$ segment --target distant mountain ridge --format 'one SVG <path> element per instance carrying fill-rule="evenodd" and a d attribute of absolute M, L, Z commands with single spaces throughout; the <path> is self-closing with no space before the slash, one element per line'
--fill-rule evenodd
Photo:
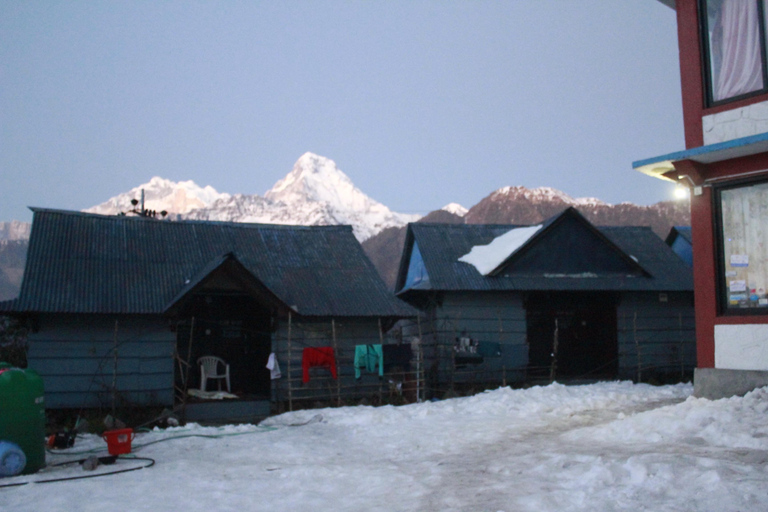
<path fill-rule="evenodd" d="M 0 222 L 0 301 L 12 299 L 18 295 L 24 270 L 26 255 L 31 228 L 31 223 L 15 221 Z"/>
<path fill-rule="evenodd" d="M 0 222 L 0 241 L 7 240 L 15 241 L 16 240 L 28 240 L 31 230 L 31 223 L 14 220 L 9 222 Z"/>
<path fill-rule="evenodd" d="M 25 266 L 28 244 L 28 240 L 0 240 L 0 301 L 13 299 L 17 296 L 19 291 Z"/>
<path fill-rule="evenodd" d="M 234 194 L 220 193 L 211 187 L 200 187 L 191 181 L 177 183 L 157 177 L 151 179 L 149 183 L 136 187 L 101 204 L 83 211 L 108 215 L 114 215 L 131 210 L 131 199 L 139 199 L 143 189 L 146 209 L 169 212 L 171 219 L 186 219 L 298 225 L 325 225 L 350 224 L 357 238 L 362 241 L 389 227 L 402 226 L 417 219 L 421 216 L 396 213 L 363 193 L 352 182 L 330 159 L 308 152 L 300 157 L 290 172 L 262 196 L 255 194 Z"/>
<path fill-rule="evenodd" d="M 492 193 L 470 209 L 464 217 L 466 224 L 480 224 L 489 223 L 531 225 L 539 223 L 556 215 L 572 205 L 592 223 L 598 226 L 649 226 L 663 239 L 673 225 L 690 225 L 690 206 L 688 201 L 667 201 L 648 206 L 641 206 L 630 203 L 609 204 L 594 198 L 583 198 L 575 199 L 560 191 L 546 187 L 531 189 L 523 187 L 505 187 Z"/>

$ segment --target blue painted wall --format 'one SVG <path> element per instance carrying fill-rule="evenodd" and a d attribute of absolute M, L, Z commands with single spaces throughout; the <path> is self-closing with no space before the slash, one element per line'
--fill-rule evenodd
<path fill-rule="evenodd" d="M 46 407 L 52 408 L 111 407 L 113 376 L 116 368 L 117 406 L 173 405 L 173 357 L 176 333 L 171 332 L 167 320 L 154 316 L 46 315 L 40 315 L 38 330 L 29 334 L 28 366 L 39 373 L 44 381 Z M 117 364 L 115 367 L 115 338 L 117 342 Z M 114 328 L 117 320 L 117 334 Z"/>
<path fill-rule="evenodd" d="M 637 292 L 624 294 L 617 310 L 619 357 L 619 378 L 644 381 L 659 378 L 673 379 L 678 376 L 682 378 L 691 378 L 693 370 L 696 365 L 696 334 L 692 293 L 671 293 Z"/>

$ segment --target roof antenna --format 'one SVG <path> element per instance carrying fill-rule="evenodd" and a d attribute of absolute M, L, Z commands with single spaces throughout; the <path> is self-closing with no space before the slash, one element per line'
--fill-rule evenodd
<path fill-rule="evenodd" d="M 145 217 L 156 218 L 158 212 L 154 210 L 147 210 L 145 207 L 145 192 L 143 188 L 141 190 L 141 199 L 140 201 L 135 198 L 130 201 L 132 208 L 126 212 L 120 212 L 119 215 L 123 216 L 129 213 L 137 215 L 141 217 Z M 160 213 L 164 219 L 168 214 L 167 210 L 162 210 Z M 140 203 L 140 208 L 138 207 Z"/>

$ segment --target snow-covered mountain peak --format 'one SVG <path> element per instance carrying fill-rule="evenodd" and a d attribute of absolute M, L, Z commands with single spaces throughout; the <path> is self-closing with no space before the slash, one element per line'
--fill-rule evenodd
<path fill-rule="evenodd" d="M 218 200 L 230 198 L 230 194 L 220 193 L 210 186 L 200 187 L 192 181 L 175 182 L 159 177 L 153 177 L 149 182 L 138 186 L 125 193 L 113 197 L 101 204 L 84 210 L 85 212 L 112 215 L 131 210 L 131 199 L 141 200 L 141 191 L 144 190 L 144 208 L 159 211 L 165 210 L 174 214 L 185 214 L 195 209 L 208 207 Z"/>
<path fill-rule="evenodd" d="M 309 152 L 300 157 L 290 172 L 262 197 L 258 195 L 219 193 L 210 186 L 200 187 L 192 181 L 176 182 L 155 176 L 148 182 L 84 211 L 107 215 L 114 215 L 131 210 L 131 199 L 140 200 L 143 188 L 146 209 L 169 212 L 174 219 L 191 219 L 300 225 L 324 225 L 347 224 L 352 225 L 356 237 L 362 241 L 389 227 L 397 227 L 419 219 L 418 215 L 399 214 L 391 211 L 384 205 L 375 201 L 356 188 L 348 176 L 338 169 L 334 161 Z"/>
<path fill-rule="evenodd" d="M 293 213 L 289 215 L 281 214 L 277 221 L 288 224 L 352 224 L 356 237 L 362 241 L 388 227 L 400 226 L 418 219 L 418 215 L 397 214 L 384 205 L 372 199 L 356 187 L 348 176 L 338 168 L 334 160 L 308 152 L 298 159 L 289 173 L 264 194 L 264 199 L 276 207 L 287 207 Z"/>
<path fill-rule="evenodd" d="M 441 210 L 446 211 L 455 215 L 461 217 L 465 216 L 468 211 L 468 209 L 457 203 L 450 203 L 441 208 Z"/>
<path fill-rule="evenodd" d="M 367 196 L 354 186 L 350 178 L 339 169 L 334 161 L 322 156 L 307 152 L 298 159 L 293 168 L 285 177 L 277 182 L 272 189 L 265 194 L 265 198 L 274 201 L 279 201 L 289 204 L 298 201 L 314 201 L 327 203 L 343 210 L 356 210 L 367 207 L 371 201 Z"/>
<path fill-rule="evenodd" d="M 286 178 L 294 177 L 298 179 L 311 180 L 325 179 L 329 178 L 350 181 L 348 177 L 339 169 L 334 161 L 326 157 L 310 152 L 306 152 L 295 163 L 292 170 Z"/>
<path fill-rule="evenodd" d="M 333 160 L 308 152 L 299 158 L 291 171 L 263 196 L 239 194 L 232 196 L 221 197 L 209 205 L 191 211 L 182 217 L 191 219 L 297 225 L 328 225 L 347 224 L 352 226 L 355 236 L 362 241 L 389 227 L 398 227 L 417 220 L 420 216 L 395 213 L 385 206 L 370 198 L 356 187 L 347 175 L 337 168 Z"/>
<path fill-rule="evenodd" d="M 528 201 L 539 202 L 561 202 L 570 205 L 607 205 L 607 203 L 595 198 L 574 198 L 567 194 L 559 190 L 549 187 L 540 187 L 531 189 L 521 186 L 509 186 L 498 189 L 490 195 L 491 198 L 504 196 L 510 198 L 524 199 Z"/>

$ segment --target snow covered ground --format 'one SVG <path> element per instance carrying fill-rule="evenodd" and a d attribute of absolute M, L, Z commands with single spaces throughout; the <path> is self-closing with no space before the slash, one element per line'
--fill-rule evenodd
<path fill-rule="evenodd" d="M 689 385 L 655 387 L 622 382 L 579 386 L 552 385 L 521 390 L 499 389 L 471 397 L 397 407 L 354 407 L 300 411 L 270 418 L 260 426 L 201 427 L 196 425 L 138 434 L 133 444 L 135 455 L 156 459 L 155 466 L 123 474 L 61 482 L 0 488 L 0 511 L 87 511 L 124 510 L 219 511 L 284 510 L 309 511 L 617 511 L 768 511 L 768 387 L 742 397 L 716 401 L 692 398 Z M 141 461 L 122 460 L 87 473 L 78 466 L 47 468 L 35 475 L 1 479 L 0 484 L 89 474 L 141 465 Z M 79 438 L 72 452 L 106 448 L 102 439 L 92 435 Z M 49 455 L 49 463 L 86 455 Z M 192 434 L 217 436 L 212 438 L 184 437 Z"/>

